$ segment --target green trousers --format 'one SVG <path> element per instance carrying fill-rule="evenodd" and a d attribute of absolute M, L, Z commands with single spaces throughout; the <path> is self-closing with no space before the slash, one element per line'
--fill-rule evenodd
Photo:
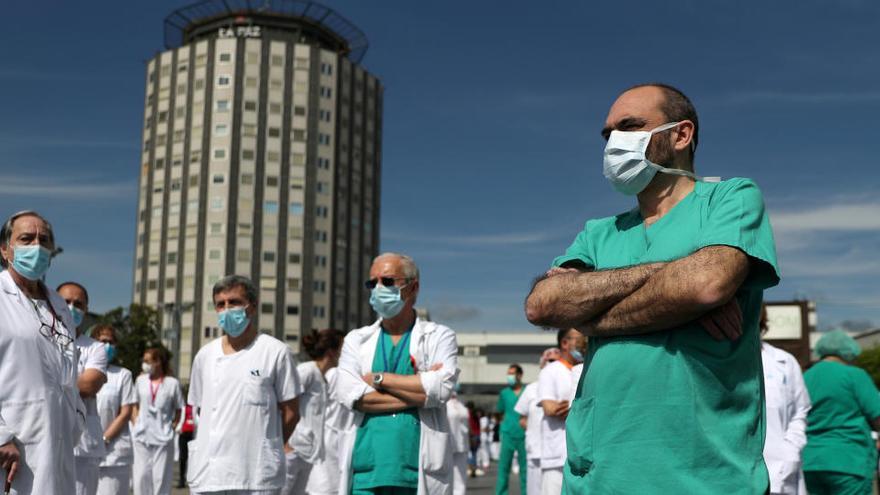
<path fill-rule="evenodd" d="M 495 491 L 496 495 L 507 495 L 509 487 L 509 480 L 514 453 L 517 452 L 519 468 L 520 494 L 525 494 L 527 489 L 527 462 L 524 436 L 520 437 L 511 437 L 502 433 L 499 460 L 498 475 Z"/>
<path fill-rule="evenodd" d="M 352 495 L 416 495 L 418 489 L 414 488 L 394 487 L 376 487 L 378 488 L 360 489 L 352 489 Z"/>
<path fill-rule="evenodd" d="M 863 477 L 851 474 L 829 471 L 804 471 L 804 475 L 807 488 L 810 495 L 872 495 L 872 487 L 873 477 Z"/>

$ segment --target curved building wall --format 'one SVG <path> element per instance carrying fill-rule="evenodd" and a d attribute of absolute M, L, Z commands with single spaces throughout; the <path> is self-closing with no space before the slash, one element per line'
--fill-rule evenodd
<path fill-rule="evenodd" d="M 296 352 L 303 332 L 326 327 L 348 329 L 370 323 L 372 315 L 362 283 L 378 250 L 382 86 L 376 78 L 340 54 L 280 33 L 264 31 L 262 37 L 235 36 L 204 39 L 161 53 L 148 62 L 133 301 L 163 308 L 166 328 L 174 328 L 174 318 L 179 317 L 180 336 L 166 341 L 175 354 L 181 376 L 187 378 L 192 357 L 204 343 L 220 335 L 211 296 L 212 285 L 224 275 L 235 273 L 251 277 L 261 290 L 256 322 L 261 330 L 288 342 Z"/>

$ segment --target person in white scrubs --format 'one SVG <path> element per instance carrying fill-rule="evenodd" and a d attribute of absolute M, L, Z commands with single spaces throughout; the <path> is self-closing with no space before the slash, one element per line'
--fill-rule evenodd
<path fill-rule="evenodd" d="M 335 470 L 328 462 L 328 457 L 337 458 L 336 450 L 339 446 L 326 443 L 329 414 L 332 414 L 328 392 L 329 385 L 325 375 L 338 365 L 344 334 L 341 330 L 325 329 L 320 331 L 314 331 L 302 338 L 302 347 L 311 360 L 298 365 L 297 370 L 303 390 L 299 400 L 299 411 L 300 419 L 293 434 L 285 447 L 287 474 L 283 494 L 299 494 L 326 495 L 338 493 L 339 475 L 333 471 L 338 471 L 338 459 Z M 315 465 L 324 460 L 323 469 L 314 469 Z"/>
<path fill-rule="evenodd" d="M 114 364 L 107 364 L 107 381 L 97 394 L 97 408 L 103 430 L 103 441 L 106 447 L 106 455 L 100 462 L 97 495 L 115 495 L 128 493 L 131 480 L 133 460 L 133 451 L 129 423 L 134 406 L 137 402 L 131 371 Z M 99 325 L 92 330 L 95 339 L 103 345 L 109 363 L 113 363 L 116 353 L 117 340 L 115 328 L 108 325 Z"/>
<path fill-rule="evenodd" d="M 214 285 L 212 292 L 219 326 L 225 334 L 201 348 L 194 358 L 187 402 L 197 411 L 198 425 L 195 439 L 188 445 L 189 457 L 187 479 L 192 493 L 257 494 L 279 494 L 285 482 L 284 446 L 293 432 L 299 419 L 299 400 L 302 390 L 293 354 L 286 344 L 258 330 L 254 317 L 259 307 L 256 286 L 248 278 L 232 275 L 223 278 Z"/>
<path fill-rule="evenodd" d="M 74 451 L 76 466 L 76 495 L 95 495 L 97 490 L 100 461 L 106 453 L 102 436 L 103 430 L 98 412 L 96 396 L 106 381 L 107 363 L 107 356 L 103 345 L 84 333 L 83 320 L 88 311 L 88 294 L 84 286 L 76 282 L 68 281 L 57 286 L 56 290 L 67 304 L 76 328 L 76 338 L 74 343 L 78 354 L 78 373 L 77 386 L 86 410 L 85 428 Z"/>
<path fill-rule="evenodd" d="M 172 376 L 167 352 L 161 348 L 149 348 L 144 352 L 142 364 L 142 374 L 136 379 L 135 388 L 137 399 L 132 416 L 133 426 L 132 430 L 134 459 L 133 470 L 133 485 L 135 495 L 166 495 L 171 493 L 174 456 L 174 431 L 180 419 L 180 411 L 184 403 L 179 382 Z"/>
<path fill-rule="evenodd" d="M 765 340 L 761 346 L 766 404 L 766 426 L 765 443 L 763 452 L 770 479 L 770 495 L 807 495 L 807 490 L 802 465 L 802 452 L 807 442 L 806 433 L 808 414 L 812 406 L 801 369 L 796 359 L 789 353 L 770 345 Z M 768 332 L 766 308 L 762 308 L 760 323 L 762 335 Z"/>
<path fill-rule="evenodd" d="M 447 403 L 447 412 L 452 436 L 453 450 L 453 495 L 465 495 L 467 486 L 468 457 L 470 449 L 470 432 L 469 409 L 457 399 L 461 384 L 457 382 L 454 393 Z"/>
<path fill-rule="evenodd" d="M 0 229 L 0 264 L 5 270 L 0 273 L 0 384 L 0 483 L 8 485 L 12 494 L 66 494 L 75 492 L 75 473 L 73 450 L 84 423 L 84 409 L 76 387 L 77 363 L 74 342 L 74 324 L 66 304 L 57 293 L 42 282 L 55 250 L 55 241 L 51 225 L 37 212 L 26 211 L 13 214 Z"/>
<path fill-rule="evenodd" d="M 527 385 L 517 402 L 515 408 L 516 412 L 521 415 L 521 424 L 525 421 L 526 439 L 527 477 L 527 495 L 540 495 L 541 491 L 541 426 L 544 415 L 544 411 L 538 399 L 538 382 L 534 382 Z M 539 368 L 543 369 L 546 365 L 560 359 L 561 355 L 557 347 L 545 349 L 539 361 Z"/>
<path fill-rule="evenodd" d="M 544 416 L 542 420 L 541 491 L 542 495 L 559 495 L 562 489 L 563 469 L 567 456 L 565 424 L 571 402 L 572 368 L 583 361 L 583 350 L 585 346 L 585 337 L 577 329 L 560 329 L 557 334 L 557 341 L 560 352 L 560 359 L 548 364 L 539 374 L 538 399 L 544 411 Z"/>

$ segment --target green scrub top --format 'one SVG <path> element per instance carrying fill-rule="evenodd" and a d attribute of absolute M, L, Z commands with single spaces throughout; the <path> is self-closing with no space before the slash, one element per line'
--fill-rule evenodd
<path fill-rule="evenodd" d="M 511 387 L 506 387 L 501 390 L 496 407 L 497 412 L 502 413 L 503 417 L 500 430 L 503 442 L 506 438 L 510 440 L 519 440 L 525 438 L 525 433 L 523 429 L 519 424 L 520 416 L 515 410 L 515 406 L 525 387 L 523 384 L 518 395 Z"/>
<path fill-rule="evenodd" d="M 397 413 L 365 413 L 363 422 L 357 431 L 352 460 L 352 488 L 353 492 L 381 487 L 400 487 L 416 489 L 418 485 L 418 467 L 420 436 L 420 422 L 417 409 L 411 408 Z M 404 375 L 415 375 L 413 363 L 409 354 L 409 337 L 411 330 L 394 345 L 389 335 L 382 328 L 372 365 L 372 372 L 387 372 Z"/>
<path fill-rule="evenodd" d="M 752 181 L 738 178 L 716 183 L 696 182 L 694 190 L 655 223 L 646 228 L 638 208 L 616 216 L 589 221 L 564 255 L 554 259 L 553 267 L 579 262 L 598 271 L 680 259 L 706 246 L 725 245 L 740 249 L 751 258 L 750 274 L 735 295 L 743 314 L 743 335 L 736 341 L 716 341 L 695 321 L 669 330 L 640 335 L 590 339 L 589 354 L 566 424 L 568 456 L 564 479 L 565 493 L 764 493 L 770 481 L 762 455 L 765 425 L 763 380 L 758 323 L 762 304 L 762 291 L 779 283 L 773 235 L 759 189 Z"/>
<path fill-rule="evenodd" d="M 831 471 L 872 478 L 877 462 L 877 453 L 871 435 L 870 421 L 880 416 L 880 396 L 870 376 L 863 369 L 832 361 L 822 361 L 812 366 L 803 376 L 812 402 L 807 425 L 807 444 L 802 454 L 804 471 Z"/>

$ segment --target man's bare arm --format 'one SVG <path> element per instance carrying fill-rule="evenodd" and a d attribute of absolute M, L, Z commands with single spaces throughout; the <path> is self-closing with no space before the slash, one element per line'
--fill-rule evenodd
<path fill-rule="evenodd" d="M 106 381 L 106 375 L 99 370 L 92 368 L 88 368 L 78 377 L 77 384 L 81 398 L 94 398 L 103 385 Z"/>
<path fill-rule="evenodd" d="M 683 258 L 670 263 L 658 271 L 631 295 L 623 299 L 597 318 L 576 327 L 586 335 L 595 336 L 638 335 L 673 328 L 702 316 L 714 309 L 729 304 L 738 289 L 746 279 L 749 271 L 749 258 L 740 250 L 727 246 L 709 246 Z"/>
<path fill-rule="evenodd" d="M 655 273 L 663 267 L 665 263 L 654 263 L 619 269 L 583 272 L 570 271 L 554 275 L 550 272 L 536 282 L 526 301 L 526 316 L 531 323 L 539 326 L 555 328 L 568 328 L 575 327 L 594 318 L 636 291 Z"/>
<path fill-rule="evenodd" d="M 299 410 L 299 398 L 297 397 L 283 402 L 279 402 L 278 405 L 282 418 L 282 430 L 285 445 L 294 431 L 300 419 Z"/>
<path fill-rule="evenodd" d="M 567 416 L 570 406 L 569 401 L 560 401 L 544 400 L 540 402 L 546 416 L 558 417 L 563 419 Z"/>
<path fill-rule="evenodd" d="M 379 392 L 371 392 L 366 394 L 354 404 L 354 409 L 366 413 L 374 413 L 397 412 L 414 407 L 399 398 L 387 393 Z"/>

